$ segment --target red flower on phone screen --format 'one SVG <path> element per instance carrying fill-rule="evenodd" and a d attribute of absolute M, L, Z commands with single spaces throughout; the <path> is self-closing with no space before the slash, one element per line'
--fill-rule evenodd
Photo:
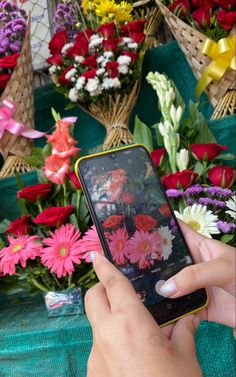
<path fill-rule="evenodd" d="M 104 223 L 103 221 L 103 227 L 111 229 L 117 228 L 117 227 L 121 226 L 123 221 L 125 217 L 124 215 L 113 215 L 109 217 L 108 217 Z"/>
<path fill-rule="evenodd" d="M 135 225 L 137 229 L 141 231 L 142 230 L 148 232 L 152 231 L 153 229 L 157 227 L 158 224 L 156 218 L 155 220 L 152 216 L 144 214 L 139 214 L 134 217 L 134 219 Z"/>

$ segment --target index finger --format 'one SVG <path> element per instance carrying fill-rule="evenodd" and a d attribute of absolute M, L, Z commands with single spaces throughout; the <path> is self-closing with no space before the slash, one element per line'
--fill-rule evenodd
<path fill-rule="evenodd" d="M 101 283 L 105 289 L 110 306 L 112 311 L 120 311 L 128 307 L 130 310 L 132 304 L 139 305 L 143 305 L 137 296 L 136 293 L 128 279 L 113 265 L 102 255 L 98 253 L 94 253 L 94 257 L 93 262 L 94 269 Z"/>

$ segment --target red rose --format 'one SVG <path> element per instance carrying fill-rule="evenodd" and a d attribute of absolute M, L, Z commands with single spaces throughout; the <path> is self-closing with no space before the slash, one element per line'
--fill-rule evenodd
<path fill-rule="evenodd" d="M 49 43 L 49 49 L 52 55 L 55 55 L 61 52 L 61 50 L 65 44 L 69 42 L 69 39 L 66 30 L 62 30 L 54 34 L 50 42 Z"/>
<path fill-rule="evenodd" d="M 168 7 L 170 11 L 177 14 L 181 17 L 182 17 L 186 16 L 184 15 L 190 12 L 190 8 L 189 1 L 187 0 L 174 0 L 172 4 Z"/>
<path fill-rule="evenodd" d="M 209 26 L 211 22 L 211 18 L 210 9 L 208 8 L 198 8 L 200 9 L 196 9 L 193 13 L 191 13 L 192 18 L 197 21 L 197 22 L 202 29 L 204 29 L 206 26 L 207 25 Z"/>
<path fill-rule="evenodd" d="M 124 51 L 123 50 L 122 55 L 129 56 L 131 59 L 133 64 L 134 63 L 138 60 L 140 54 L 139 53 L 138 51 L 137 53 L 130 51 Z"/>
<path fill-rule="evenodd" d="M 162 178 L 162 182 L 167 189 L 179 189 L 186 188 L 192 184 L 193 184 L 195 180 L 198 176 L 199 175 L 195 173 L 191 170 L 183 170 L 183 171 L 175 173 L 172 173 L 167 175 Z"/>
<path fill-rule="evenodd" d="M 124 192 L 121 196 L 122 200 L 126 203 L 125 204 L 129 205 L 133 203 L 134 199 L 134 197 L 132 193 L 128 192 Z"/>
<path fill-rule="evenodd" d="M 11 76 L 10 74 L 4 74 L 0 75 L 0 87 L 1 91 L 3 89 L 5 89 L 6 85 L 9 80 Z"/>
<path fill-rule="evenodd" d="M 144 41 L 145 37 L 145 33 L 143 32 L 140 33 L 132 32 L 130 34 L 131 39 L 132 38 L 135 43 L 140 44 Z"/>
<path fill-rule="evenodd" d="M 95 53 L 96 54 L 93 54 L 84 60 L 81 64 L 83 66 L 88 66 L 90 68 L 97 68 L 97 58 L 99 55 Z"/>
<path fill-rule="evenodd" d="M 129 37 L 130 33 L 130 31 L 127 25 L 121 25 L 120 28 L 120 35 L 123 37 Z"/>
<path fill-rule="evenodd" d="M 215 15 L 220 26 L 226 30 L 231 30 L 234 25 L 236 22 L 236 11 L 226 11 L 222 9 L 222 10 L 219 11 L 215 13 Z"/>
<path fill-rule="evenodd" d="M 60 65 L 58 66 L 62 65 L 62 58 L 61 54 L 56 54 L 50 57 L 46 60 L 48 64 L 53 65 Z"/>
<path fill-rule="evenodd" d="M 115 53 L 116 55 L 116 53 L 118 49 L 118 44 L 120 43 L 121 39 L 119 38 L 112 38 L 114 39 L 103 40 L 102 44 L 103 44 L 105 51 L 112 51 L 114 55 Z"/>
<path fill-rule="evenodd" d="M 69 81 L 65 78 L 66 74 L 75 66 L 73 64 L 71 65 L 62 72 L 58 79 L 58 82 L 63 86 L 65 86 L 69 85 Z"/>
<path fill-rule="evenodd" d="M 166 149 L 164 148 L 157 148 L 151 152 L 151 157 L 155 166 L 157 167 L 160 166 L 161 163 L 163 158 L 166 153 Z"/>
<path fill-rule="evenodd" d="M 88 42 L 86 39 L 81 41 L 76 41 L 74 45 L 68 49 L 66 53 L 66 57 L 70 58 L 74 58 L 76 56 L 81 56 L 85 57 L 88 56 L 89 51 L 88 46 Z"/>
<path fill-rule="evenodd" d="M 140 231 L 143 231 L 150 232 L 155 228 L 158 226 L 157 220 L 150 216 L 145 214 L 140 214 L 135 216 L 134 215 L 134 220 L 136 228 Z"/>
<path fill-rule="evenodd" d="M 208 177 L 212 184 L 216 186 L 219 186 L 223 188 L 230 187 L 233 183 L 236 177 L 236 172 L 232 167 L 216 166 L 215 166 L 208 171 Z"/>
<path fill-rule="evenodd" d="M 24 215 L 16 220 L 11 222 L 9 228 L 4 233 L 13 234 L 17 236 L 29 234 L 32 232 L 32 225 L 31 216 L 29 215 Z"/>
<path fill-rule="evenodd" d="M 216 4 L 215 5 L 216 0 L 191 0 L 191 4 L 193 8 L 211 8 L 211 9 L 215 8 Z"/>
<path fill-rule="evenodd" d="M 72 183 L 73 188 L 77 190 L 81 190 L 81 184 L 79 180 L 74 172 L 70 172 L 65 175 L 69 178 L 71 185 Z"/>
<path fill-rule="evenodd" d="M 16 54 L 6 56 L 0 59 L 0 68 L 14 68 L 17 64 L 17 59 L 18 59 L 20 55 L 19 53 L 14 53 Z"/>
<path fill-rule="evenodd" d="M 141 33 L 144 31 L 144 27 L 145 27 L 146 20 L 142 19 L 140 20 L 136 20 L 128 22 L 127 26 L 130 31 L 130 32 Z"/>
<path fill-rule="evenodd" d="M 106 24 L 102 24 L 97 30 L 99 32 L 100 32 L 105 39 L 112 39 L 115 35 L 116 29 L 116 25 L 113 23 L 104 23 Z"/>
<path fill-rule="evenodd" d="M 94 31 L 93 30 L 88 28 L 89 29 L 85 29 L 78 33 L 75 39 L 77 43 L 78 42 L 81 43 L 87 42 L 88 45 L 88 42 L 91 37 L 94 33 Z"/>
<path fill-rule="evenodd" d="M 119 75 L 118 66 L 119 68 L 119 63 L 117 62 L 107 62 L 106 65 L 106 69 L 109 76 L 109 77 L 114 78 L 115 78 Z"/>
<path fill-rule="evenodd" d="M 125 217 L 124 215 L 114 215 L 110 216 L 104 223 L 103 221 L 103 227 L 107 228 L 111 228 L 112 229 L 118 227 L 120 227 L 121 226 L 123 221 Z"/>
<path fill-rule="evenodd" d="M 81 76 L 86 78 L 87 79 L 91 78 L 95 78 L 97 70 L 95 69 L 91 69 L 93 70 L 88 70 L 84 72 Z"/>
<path fill-rule="evenodd" d="M 236 0 L 215 0 L 215 2 L 219 4 L 223 9 L 228 10 L 232 10 L 236 8 Z"/>
<path fill-rule="evenodd" d="M 51 190 L 52 186 L 50 183 L 40 183 L 38 184 L 26 187 L 19 191 L 18 190 L 17 197 L 20 199 L 24 199 L 31 202 L 36 202 L 37 200 L 41 200 L 46 198 Z"/>
<path fill-rule="evenodd" d="M 74 210 L 74 208 L 71 204 L 63 207 L 51 207 L 47 208 L 38 215 L 33 221 L 36 224 L 40 224 L 44 225 L 48 227 L 58 227 L 65 223 L 70 215 Z"/>
<path fill-rule="evenodd" d="M 222 150 L 226 150 L 229 148 L 226 146 L 222 146 L 215 143 L 210 143 L 208 144 L 192 144 L 190 145 L 190 149 L 196 159 L 204 161 L 209 161 L 213 159 L 220 154 Z"/>

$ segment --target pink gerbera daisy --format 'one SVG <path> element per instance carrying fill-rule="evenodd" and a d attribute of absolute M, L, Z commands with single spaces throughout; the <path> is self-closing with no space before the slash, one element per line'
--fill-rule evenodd
<path fill-rule="evenodd" d="M 22 267 L 25 268 L 27 259 L 34 259 L 39 256 L 42 248 L 41 244 L 36 242 L 40 239 L 38 236 L 31 236 L 23 235 L 16 238 L 12 238 L 14 237 L 8 236 L 9 246 L 4 248 L 0 250 L 0 271 L 2 271 L 4 275 L 6 274 L 13 275 L 16 271 L 16 265 L 20 262 Z"/>
<path fill-rule="evenodd" d="M 80 264 L 82 257 L 80 245 L 81 240 L 79 240 L 80 234 L 81 236 L 80 230 L 76 230 L 72 224 L 65 224 L 58 229 L 53 232 L 49 232 L 51 238 L 44 238 L 43 243 L 49 247 L 47 247 L 42 249 L 41 254 L 41 259 L 43 264 L 50 269 L 51 272 L 56 274 L 60 278 L 67 274 L 71 275 L 74 270 L 74 264 Z"/>
<path fill-rule="evenodd" d="M 91 262 L 90 256 L 90 252 L 93 251 L 100 252 L 98 253 L 103 253 L 103 251 L 102 246 L 97 233 L 95 226 L 93 225 L 85 234 L 82 239 L 80 243 L 81 247 L 81 253 L 83 253 L 83 257 L 86 261 L 87 262 Z"/>
<path fill-rule="evenodd" d="M 154 261 L 152 257 L 155 253 L 156 256 L 161 255 L 161 242 L 162 240 L 160 235 L 156 232 L 148 233 L 150 232 L 142 231 L 135 231 L 134 235 L 130 239 L 127 243 L 125 250 L 125 256 L 129 259 L 131 263 L 138 263 L 140 269 L 144 269 L 154 264 Z"/>
<path fill-rule="evenodd" d="M 124 265 L 126 262 L 125 253 L 127 242 L 129 238 L 127 232 L 124 228 L 119 228 L 109 236 L 109 240 L 108 242 L 110 251 L 112 255 L 112 257 L 114 261 L 117 265 Z"/>

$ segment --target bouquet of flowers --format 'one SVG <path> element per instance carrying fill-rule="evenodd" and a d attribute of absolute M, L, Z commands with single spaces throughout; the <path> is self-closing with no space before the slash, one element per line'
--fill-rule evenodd
<path fill-rule="evenodd" d="M 104 143 L 104 150 L 124 143 L 128 143 L 133 139 L 128 127 L 128 121 L 139 91 L 139 85 L 141 69 L 145 46 L 145 35 L 144 30 L 145 20 L 132 20 L 132 8 L 131 4 L 124 2 L 117 4 L 112 0 L 107 1 L 82 1 L 80 6 L 76 0 L 70 4 L 60 4 L 55 19 L 56 21 L 59 16 L 64 18 L 63 29 L 61 24 L 48 45 L 52 56 L 47 60 L 51 66 L 49 71 L 58 91 L 62 92 L 72 105 L 79 105 L 93 116 L 106 127 L 107 137 Z M 71 15 L 72 10 L 74 17 L 64 17 L 64 11 Z M 81 22 L 77 20 L 76 15 L 81 16 Z M 72 25 L 67 23 L 68 18 L 72 20 Z"/>
<path fill-rule="evenodd" d="M 189 106 L 189 118 L 182 121 L 184 110 L 184 103 L 175 85 L 162 74 L 150 72 L 146 78 L 156 92 L 159 100 L 159 105 L 162 116 L 161 122 L 156 126 L 158 144 L 161 148 L 154 149 L 150 130 L 141 121 L 137 122 L 134 132 L 134 138 L 138 139 L 141 128 L 146 127 L 142 135 L 147 135 L 144 142 L 151 152 L 152 157 L 161 177 L 168 197 L 175 211 L 175 215 L 195 230 L 208 237 L 213 237 L 230 244 L 235 244 L 236 212 L 235 180 L 236 172 L 233 167 L 223 165 L 220 161 L 234 160 L 235 156 L 230 154 L 221 154 L 221 152 L 227 150 L 227 146 L 217 144 L 201 113 L 197 110 L 197 105 L 190 101 Z"/>
<path fill-rule="evenodd" d="M 186 56 L 196 75 L 200 79 L 196 91 L 197 98 L 205 89 L 213 105 L 216 106 L 228 90 L 234 88 L 235 72 L 235 65 L 234 61 L 235 51 L 235 35 L 234 26 L 236 23 L 236 0 L 186 0 L 182 1 L 178 0 L 156 0 L 157 3 L 168 25 Z"/>
<path fill-rule="evenodd" d="M 2 0 L 0 3 L 0 93 L 4 90 L 6 86 L 17 63 L 22 47 L 24 41 L 27 28 L 27 16 L 25 11 L 18 8 L 18 6 L 7 0 Z"/>
<path fill-rule="evenodd" d="M 47 136 L 47 143 L 43 150 L 34 147 L 32 156 L 28 158 L 30 163 L 37 167 L 38 183 L 24 187 L 19 176 L 18 178 L 20 189 L 17 194 L 22 213 L 21 217 L 11 222 L 4 220 L 1 225 L 0 260 L 1 290 L 5 289 L 9 294 L 24 289 L 31 293 L 37 292 L 40 288 L 43 292 L 62 290 L 78 286 L 87 288 L 97 280 L 90 263 L 89 251 L 102 249 L 94 225 L 89 230 L 90 218 L 84 197 L 82 194 L 80 184 L 73 170 L 74 161 L 79 156 L 79 150 L 76 146 L 77 142 L 71 135 L 71 130 L 76 118 L 69 118 L 61 119 L 56 115 L 57 119 L 54 132 Z"/>

